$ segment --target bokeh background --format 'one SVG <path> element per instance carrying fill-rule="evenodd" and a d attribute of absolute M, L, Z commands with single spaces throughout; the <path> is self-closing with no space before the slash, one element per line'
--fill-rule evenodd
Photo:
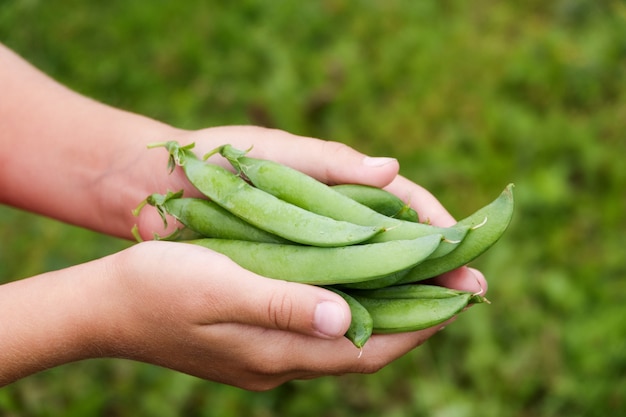
<path fill-rule="evenodd" d="M 517 205 L 513 223 L 501 242 L 474 263 L 489 277 L 491 306 L 476 306 L 423 346 L 373 375 L 351 375 L 293 382 L 267 392 L 251 393 L 143 364 L 118 360 L 95 360 L 71 364 L 32 376 L 0 390 L 0 416 L 296 416 L 494 416 L 602 416 L 626 414 L 626 192 L 626 2 L 605 0 L 503 1 L 294 1 L 76 1 L 13 0 L 0 2 L 0 40 L 62 83 L 100 101 L 186 128 L 233 124 L 257 124 L 346 143 L 368 154 L 398 157 L 402 174 L 430 189 L 456 217 L 463 217 L 492 200 L 508 182 L 515 182 Z M 0 206 L 0 283 L 94 259 L 132 244 L 9 208 Z"/>

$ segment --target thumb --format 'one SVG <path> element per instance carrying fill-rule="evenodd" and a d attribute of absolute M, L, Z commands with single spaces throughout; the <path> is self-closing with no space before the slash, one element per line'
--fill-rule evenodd
<path fill-rule="evenodd" d="M 134 297 L 139 294 L 147 310 L 154 312 L 155 307 L 168 306 L 166 311 L 177 311 L 184 320 L 200 325 L 227 324 L 245 324 L 270 329 L 284 330 L 328 339 L 337 338 L 344 335 L 351 322 L 350 308 L 341 296 L 321 287 L 263 277 L 241 267 L 224 255 L 191 243 L 156 241 L 145 241 L 119 253 L 123 257 L 116 268 L 126 276 L 134 278 L 130 282 L 138 286 L 136 290 L 125 289 L 125 294 L 130 294 L 133 305 L 139 304 Z"/>
<path fill-rule="evenodd" d="M 343 336 L 350 325 L 351 315 L 348 305 L 340 296 L 322 288 L 314 286 L 266 278 L 243 270 L 235 280 L 245 281 L 246 291 L 229 291 L 230 295 L 222 299 L 229 303 L 225 310 L 231 313 L 224 316 L 226 320 L 268 328 L 289 331 L 329 339 Z"/>
<path fill-rule="evenodd" d="M 251 148 L 250 156 L 269 159 L 282 163 L 307 174 L 327 184 L 356 183 L 370 185 L 382 188 L 390 183 L 397 176 L 399 169 L 399 164 L 396 159 L 387 157 L 369 157 L 347 145 L 343 143 L 296 135 L 280 130 L 255 127 L 238 127 L 211 128 L 206 134 L 213 136 L 219 136 L 221 140 L 246 149 Z"/>
<path fill-rule="evenodd" d="M 210 310 L 205 310 L 198 319 L 205 322 L 216 323 L 240 323 L 272 329 L 284 330 L 324 338 L 336 338 L 344 335 L 352 321 L 349 307 L 343 298 L 335 293 L 320 287 L 264 277 L 242 268 L 226 256 L 195 245 L 185 245 L 176 249 L 187 249 L 179 258 L 187 261 L 178 263 L 178 274 L 197 276 L 193 285 L 197 289 L 201 304 L 211 306 Z M 198 275 L 197 271 L 205 269 L 207 264 L 211 266 L 208 275 L 202 274 Z M 206 317 L 207 312 L 213 317 Z"/>

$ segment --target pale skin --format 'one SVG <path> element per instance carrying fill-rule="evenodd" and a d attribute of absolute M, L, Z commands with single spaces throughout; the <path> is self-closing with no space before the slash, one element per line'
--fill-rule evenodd
<path fill-rule="evenodd" d="M 357 182 L 382 187 L 410 201 L 422 218 L 446 227 L 456 221 L 429 191 L 398 175 L 399 165 L 394 158 L 371 158 L 340 143 L 292 135 L 286 132 L 250 126 L 217 127 L 194 131 L 184 130 L 83 97 L 54 81 L 0 44 L 0 177 L 1 203 L 114 236 L 132 239 L 131 229 L 135 222 L 146 241 L 98 260 L 0 285 L 0 387 L 45 369 L 80 360 L 99 357 L 128 358 L 250 390 L 268 390 L 290 380 L 351 373 L 370 373 L 378 370 L 425 342 L 444 326 L 406 334 L 372 336 L 361 353 L 343 336 L 350 322 L 350 310 L 338 295 L 317 287 L 269 279 L 244 270 L 225 257 L 206 249 L 181 243 L 148 240 L 156 232 L 162 232 L 162 222 L 153 210 L 144 210 L 137 219 L 131 212 L 149 193 L 185 189 L 188 196 L 195 193 L 180 170 L 167 173 L 167 153 L 162 149 L 147 150 L 147 144 L 174 139 L 183 144 L 194 142 L 200 155 L 226 142 L 245 149 L 253 145 L 252 155 L 280 161 L 330 184 Z M 433 280 L 440 285 L 477 292 L 485 291 L 488 285 L 480 271 L 464 267 Z"/>

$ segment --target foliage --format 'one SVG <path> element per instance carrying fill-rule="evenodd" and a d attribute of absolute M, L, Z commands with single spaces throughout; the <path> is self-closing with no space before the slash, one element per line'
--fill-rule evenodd
<path fill-rule="evenodd" d="M 476 306 L 423 346 L 374 375 L 354 375 L 293 382 L 266 393 L 250 393 L 134 362 L 99 360 L 71 364 L 24 379 L 0 391 L 0 414 L 8 416 L 155 416 L 272 415 L 329 416 L 548 416 L 557 415 L 604 416 L 626 411 L 626 320 L 626 267 L 623 249 L 626 245 L 626 173 L 621 162 L 626 150 L 626 5 L 623 1 L 557 0 L 553 2 L 439 1 L 326 1 L 312 2 L 208 1 L 166 2 L 16 0 L 0 4 L 0 39 L 50 75 L 87 96 L 185 128 L 241 123 L 261 124 L 305 135 L 342 141 L 370 154 L 397 156 L 403 174 L 432 191 L 459 218 L 490 201 L 509 182 L 516 182 L 517 209 L 513 224 L 501 242 L 476 262 L 490 280 L 490 306 Z M 7 281 L 89 260 L 121 249 L 131 244 L 0 206 L 0 280 Z"/>

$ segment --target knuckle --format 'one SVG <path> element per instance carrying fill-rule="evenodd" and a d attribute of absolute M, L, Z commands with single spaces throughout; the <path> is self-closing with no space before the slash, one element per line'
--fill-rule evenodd
<path fill-rule="evenodd" d="M 365 374 L 373 374 L 378 372 L 384 368 L 387 364 L 387 362 L 381 358 L 375 358 L 368 361 L 368 362 L 363 364 L 361 370 L 360 368 L 360 373 Z"/>
<path fill-rule="evenodd" d="M 324 153 L 327 154 L 332 155 L 339 154 L 343 154 L 350 153 L 354 150 L 347 145 L 341 142 L 329 140 L 323 141 Z"/>
<path fill-rule="evenodd" d="M 273 294 L 268 305 L 267 313 L 269 321 L 279 330 L 291 330 L 294 323 L 295 310 L 295 306 L 293 302 L 286 292 L 281 291 Z"/>
<path fill-rule="evenodd" d="M 381 355 L 371 355 L 371 354 L 366 357 L 362 357 L 357 361 L 352 363 L 351 368 L 348 372 L 353 373 L 368 375 L 377 373 L 390 363 L 389 359 Z"/>
<path fill-rule="evenodd" d="M 323 154 L 331 157 L 335 160 L 346 160 L 354 150 L 344 143 L 328 140 L 323 142 Z M 325 168 L 323 175 L 322 181 L 328 184 L 333 184 L 341 182 L 339 177 L 341 177 L 337 170 L 343 167 L 341 164 L 328 164 Z"/>
<path fill-rule="evenodd" d="M 276 344 L 260 347 L 254 351 L 254 354 L 243 360 L 241 365 L 249 376 L 245 381 L 239 381 L 243 388 L 254 391 L 266 391 L 275 388 L 293 377 L 293 362 L 285 359 L 289 357 L 289 349 L 284 350 L 281 343 Z"/>

